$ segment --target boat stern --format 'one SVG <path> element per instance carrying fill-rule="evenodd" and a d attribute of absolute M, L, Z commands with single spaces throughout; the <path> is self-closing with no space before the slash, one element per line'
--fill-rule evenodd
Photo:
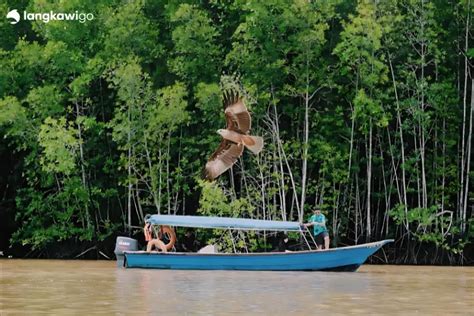
<path fill-rule="evenodd" d="M 123 267 L 124 265 L 124 251 L 134 251 L 138 250 L 138 241 L 132 238 L 120 236 L 118 236 L 116 240 L 116 243 L 114 252 L 116 256 L 117 260 L 117 267 Z"/>

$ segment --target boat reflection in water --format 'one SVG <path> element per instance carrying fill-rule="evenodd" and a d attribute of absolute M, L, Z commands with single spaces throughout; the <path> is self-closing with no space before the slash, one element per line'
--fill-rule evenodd
<path fill-rule="evenodd" d="M 350 273 L 350 279 L 343 277 L 344 273 L 320 273 L 276 271 L 208 271 L 135 269 L 116 269 L 116 284 L 117 298 L 124 301 L 119 303 L 118 309 L 123 311 L 133 308 L 143 314 L 150 315 L 158 313 L 168 315 L 182 315 L 188 313 L 204 313 L 210 315 L 219 315 L 226 312 L 246 315 L 260 311 L 280 315 L 287 312 L 297 312 L 310 311 L 309 307 L 325 303 L 335 299 L 328 296 L 336 294 L 349 298 L 368 291 L 372 286 L 373 281 L 365 275 L 357 273 Z M 378 286 L 383 285 L 379 281 Z"/>

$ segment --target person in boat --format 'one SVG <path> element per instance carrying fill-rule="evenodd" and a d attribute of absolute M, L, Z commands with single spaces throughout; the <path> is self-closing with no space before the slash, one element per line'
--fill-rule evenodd
<path fill-rule="evenodd" d="M 313 214 L 310 219 L 308 223 L 304 224 L 304 227 L 313 227 L 313 232 L 318 249 L 321 250 L 324 243 L 324 249 L 329 249 L 329 245 L 330 241 L 328 232 L 326 226 L 326 218 L 321 212 L 320 207 L 314 207 Z"/>
<path fill-rule="evenodd" d="M 288 244 L 289 240 L 288 235 L 282 232 L 279 232 L 275 237 L 275 238 L 272 244 L 273 248 L 272 252 L 288 252 Z"/>
<path fill-rule="evenodd" d="M 163 252 L 167 252 L 167 250 L 166 246 L 162 240 L 160 240 L 156 235 L 154 239 L 153 237 L 154 233 L 152 225 L 150 223 L 146 223 L 144 229 L 145 240 L 147 241 L 147 247 L 146 252 L 151 252 L 153 248 L 153 246 L 156 250 L 160 250 Z"/>
<path fill-rule="evenodd" d="M 196 239 L 194 232 L 190 229 L 188 229 L 185 233 L 183 240 L 183 241 L 180 246 L 180 250 L 184 252 L 195 252 L 200 248 L 199 245 L 198 241 Z"/>

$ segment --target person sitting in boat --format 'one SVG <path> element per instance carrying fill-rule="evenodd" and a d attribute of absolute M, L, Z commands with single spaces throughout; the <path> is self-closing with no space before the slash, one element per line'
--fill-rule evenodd
<path fill-rule="evenodd" d="M 313 226 L 313 231 L 316 243 L 319 250 L 321 250 L 324 242 L 324 249 L 329 249 L 329 245 L 330 241 L 328 232 L 326 226 L 326 220 L 325 216 L 321 212 L 320 207 L 314 207 L 313 214 L 310 219 L 308 223 L 304 224 L 305 228 Z"/>
<path fill-rule="evenodd" d="M 199 243 L 196 239 L 196 237 L 194 233 L 191 229 L 187 229 L 185 233 L 182 243 L 180 245 L 180 250 L 184 252 L 196 252 L 200 247 Z"/>
<path fill-rule="evenodd" d="M 167 250 L 166 246 L 163 241 L 161 241 L 156 235 L 156 238 L 153 238 L 154 233 L 153 228 L 151 223 L 146 223 L 144 229 L 145 240 L 147 241 L 147 247 L 146 252 L 151 252 L 153 248 L 153 246 L 156 250 L 160 250 L 163 252 L 167 252 Z"/>
<path fill-rule="evenodd" d="M 289 252 L 288 248 L 288 244 L 289 240 L 288 235 L 282 232 L 278 232 L 272 242 L 273 249 L 272 252 Z"/>

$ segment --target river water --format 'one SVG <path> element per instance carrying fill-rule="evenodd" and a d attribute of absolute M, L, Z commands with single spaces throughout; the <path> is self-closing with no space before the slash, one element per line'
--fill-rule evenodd
<path fill-rule="evenodd" d="M 474 267 L 449 267 L 364 265 L 356 272 L 258 272 L 224 271 L 189 271 L 126 269 L 115 267 L 115 262 L 103 261 L 20 260 L 0 260 L 0 315 L 44 314 L 53 315 L 92 313 L 114 315 L 235 315 L 239 314 L 284 315 L 384 314 L 403 315 L 411 314 L 426 315 L 474 315 Z"/>

